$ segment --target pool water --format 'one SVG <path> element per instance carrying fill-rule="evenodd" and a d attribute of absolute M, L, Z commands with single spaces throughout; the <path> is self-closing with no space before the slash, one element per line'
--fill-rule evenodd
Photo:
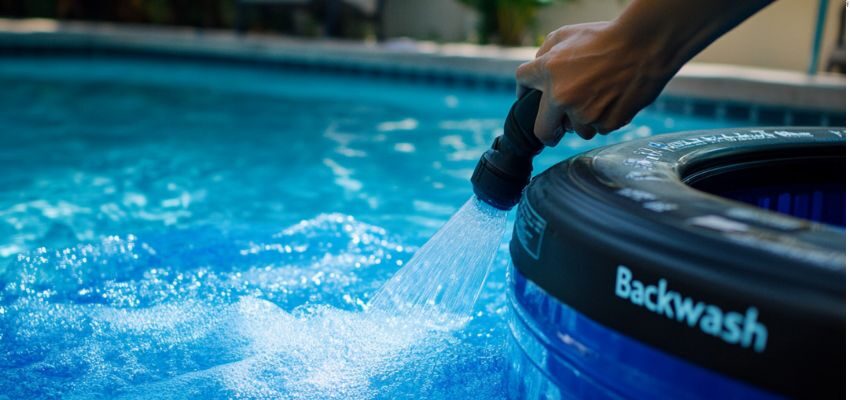
<path fill-rule="evenodd" d="M 5 58 L 0 65 L 0 308 L 0 398 L 375 398 L 506 398 L 503 383 L 506 370 L 505 273 L 508 264 L 507 233 L 469 323 L 463 328 L 422 327 L 400 315 L 394 320 L 375 318 L 362 312 L 369 299 L 472 194 L 468 179 L 478 158 L 500 131 L 512 94 L 485 90 L 207 63 L 125 58 L 81 58 L 69 57 Z M 536 168 L 543 168 L 577 152 L 608 143 L 664 132 L 728 126 L 722 122 L 644 112 L 619 132 L 587 142 L 570 136 L 538 158 Z"/>

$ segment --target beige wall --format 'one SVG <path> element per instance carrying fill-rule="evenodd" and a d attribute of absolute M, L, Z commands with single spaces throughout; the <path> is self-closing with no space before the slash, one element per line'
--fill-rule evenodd
<path fill-rule="evenodd" d="M 810 56 L 818 4 L 819 0 L 778 0 L 727 34 L 697 56 L 694 60 L 702 62 L 735 64 L 787 70 L 806 71 Z M 408 36 L 420 39 L 447 41 L 466 41 L 474 35 L 476 14 L 453 0 L 387 0 L 386 29 L 390 36 Z M 532 36 L 544 35 L 560 25 L 613 19 L 626 5 L 628 1 L 614 0 L 581 0 L 568 4 L 561 4 L 542 10 L 534 34 L 529 36 L 529 41 L 533 42 Z M 821 56 L 821 60 L 825 60 L 835 42 L 840 24 L 840 15 L 844 8 L 844 0 L 830 0 Z"/>
<path fill-rule="evenodd" d="M 419 39 L 449 42 L 467 41 L 474 32 L 477 18 L 476 13 L 464 6 L 456 0 L 386 0 L 384 28 L 388 37 L 396 37 L 403 36 Z"/>
<path fill-rule="evenodd" d="M 810 60 L 816 22 L 818 5 L 818 0 L 779 0 L 736 28 L 720 39 L 696 57 L 695 61 L 726 63 L 738 63 L 756 66 L 804 71 L 808 69 Z M 844 1 L 831 0 L 827 14 L 827 24 L 822 38 L 821 57 L 821 68 L 826 67 L 823 63 L 835 43 L 840 23 L 840 14 L 843 10 Z"/>

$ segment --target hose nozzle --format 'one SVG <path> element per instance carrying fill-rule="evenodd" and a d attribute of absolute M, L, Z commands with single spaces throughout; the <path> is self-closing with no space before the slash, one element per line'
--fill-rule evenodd
<path fill-rule="evenodd" d="M 530 180 L 532 169 L 532 158 L 541 152 L 543 145 L 533 132 L 534 125 L 542 93 L 536 90 L 531 90 L 513 104 L 505 122 L 503 135 L 496 138 L 490 149 L 483 154 L 473 173 L 471 180 L 475 195 L 481 200 L 499 209 L 508 210 L 512 208 L 519 202 L 523 190 Z"/>

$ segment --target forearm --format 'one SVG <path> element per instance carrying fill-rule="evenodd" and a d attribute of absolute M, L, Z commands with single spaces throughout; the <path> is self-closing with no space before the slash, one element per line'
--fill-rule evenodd
<path fill-rule="evenodd" d="M 772 2 L 772 0 L 633 0 L 612 24 L 618 33 L 644 47 L 658 57 L 668 60 L 673 73 L 715 40 L 734 27 Z"/>
<path fill-rule="evenodd" d="M 535 135 L 545 144 L 554 146 L 565 132 L 572 130 L 587 140 L 598 132 L 604 134 L 623 126 L 642 108 L 652 103 L 670 80 L 682 66 L 716 39 L 761 9 L 770 4 L 772 0 L 633 0 L 614 21 L 564 26 L 548 35 L 535 59 L 520 66 L 517 71 L 517 81 L 520 88 L 532 88 L 543 92 L 534 129 Z"/>

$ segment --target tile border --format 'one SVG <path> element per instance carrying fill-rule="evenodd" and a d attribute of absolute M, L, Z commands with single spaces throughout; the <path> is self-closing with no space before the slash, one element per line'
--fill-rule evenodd
<path fill-rule="evenodd" d="M 256 67 L 351 75 L 416 83 L 512 93 L 514 89 L 514 72 L 519 63 L 534 57 L 534 48 L 504 48 L 463 44 L 443 44 L 398 40 L 380 44 L 370 43 L 302 39 L 258 35 L 240 36 L 228 31 L 200 31 L 184 28 L 36 20 L 18 20 L 0 19 L 0 55 L 51 56 L 64 53 L 77 55 L 166 58 L 231 63 Z M 844 76 L 808 76 L 794 72 L 766 70 L 724 65 L 691 64 L 685 66 L 673 79 L 658 99 L 648 108 L 673 114 L 711 117 L 757 125 L 785 125 L 844 126 L 845 104 Z"/>

